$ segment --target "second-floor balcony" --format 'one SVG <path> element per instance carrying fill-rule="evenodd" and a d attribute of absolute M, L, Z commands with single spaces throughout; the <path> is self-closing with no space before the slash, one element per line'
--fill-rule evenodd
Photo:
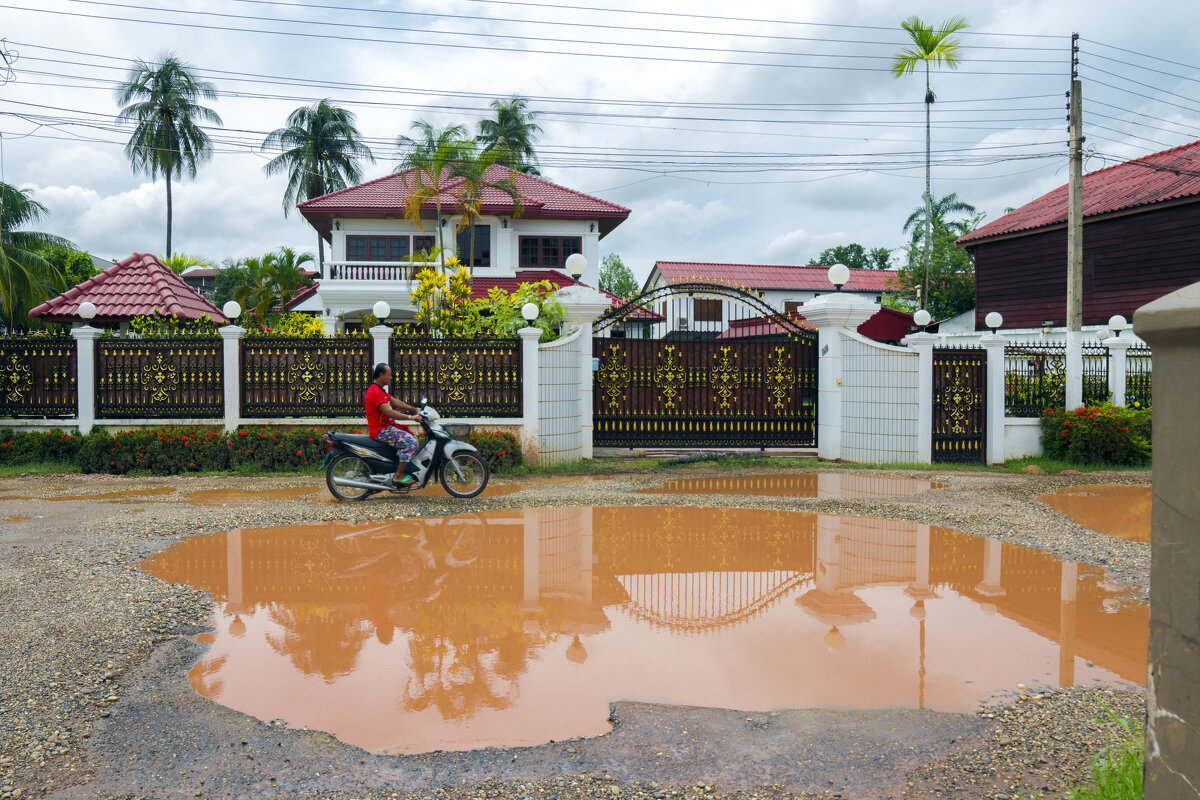
<path fill-rule="evenodd" d="M 387 281 L 412 281 L 416 273 L 424 269 L 437 267 L 426 263 L 371 261 L 326 261 L 324 278 L 330 280 Z"/>

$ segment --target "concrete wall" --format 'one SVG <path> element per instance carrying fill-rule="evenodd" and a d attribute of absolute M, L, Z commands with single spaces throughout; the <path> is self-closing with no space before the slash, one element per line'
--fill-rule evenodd
<path fill-rule="evenodd" d="M 842 459 L 870 463 L 918 461 L 918 410 L 920 401 L 917 354 L 908 348 L 882 345 L 844 328 L 839 330 L 842 336 Z"/>
<path fill-rule="evenodd" d="M 539 463 L 544 465 L 582 459 L 580 405 L 580 360 L 583 356 L 583 345 L 591 346 L 590 326 L 576 330 L 559 340 L 539 345 L 539 436 L 538 455 Z"/>
<path fill-rule="evenodd" d="M 1023 458 L 1041 455 L 1042 451 L 1040 440 L 1041 426 L 1039 418 L 1035 417 L 1028 418 L 1006 417 L 1004 421 L 1005 425 L 1003 444 L 1004 460 Z"/>

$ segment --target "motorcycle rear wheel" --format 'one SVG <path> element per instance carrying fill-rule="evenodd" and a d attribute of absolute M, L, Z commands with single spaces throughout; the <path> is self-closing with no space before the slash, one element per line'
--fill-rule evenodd
<path fill-rule="evenodd" d="M 340 485 L 334 482 L 334 477 L 365 482 L 370 480 L 371 473 L 366 461 L 356 456 L 348 454 L 343 454 L 334 458 L 330 463 L 326 471 L 327 486 L 332 495 L 339 500 L 348 501 L 360 501 L 379 491 L 357 487 Z"/>

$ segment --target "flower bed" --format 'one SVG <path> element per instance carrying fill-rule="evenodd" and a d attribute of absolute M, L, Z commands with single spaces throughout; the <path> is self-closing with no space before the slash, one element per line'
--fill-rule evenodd
<path fill-rule="evenodd" d="M 1068 411 L 1046 408 L 1041 415 L 1042 427 L 1041 439 L 1044 456 L 1082 465 L 1110 464 L 1115 465 L 1135 465 L 1147 463 L 1151 456 L 1151 411 L 1102 405 Z"/>

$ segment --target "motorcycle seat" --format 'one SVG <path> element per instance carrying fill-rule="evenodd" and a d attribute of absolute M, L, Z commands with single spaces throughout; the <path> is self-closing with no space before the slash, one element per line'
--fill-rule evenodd
<path fill-rule="evenodd" d="M 382 442 L 367 435 L 333 432 L 332 437 L 335 441 L 357 445 L 375 451 L 388 458 L 395 458 L 396 454 L 395 448 L 385 442 Z"/>

